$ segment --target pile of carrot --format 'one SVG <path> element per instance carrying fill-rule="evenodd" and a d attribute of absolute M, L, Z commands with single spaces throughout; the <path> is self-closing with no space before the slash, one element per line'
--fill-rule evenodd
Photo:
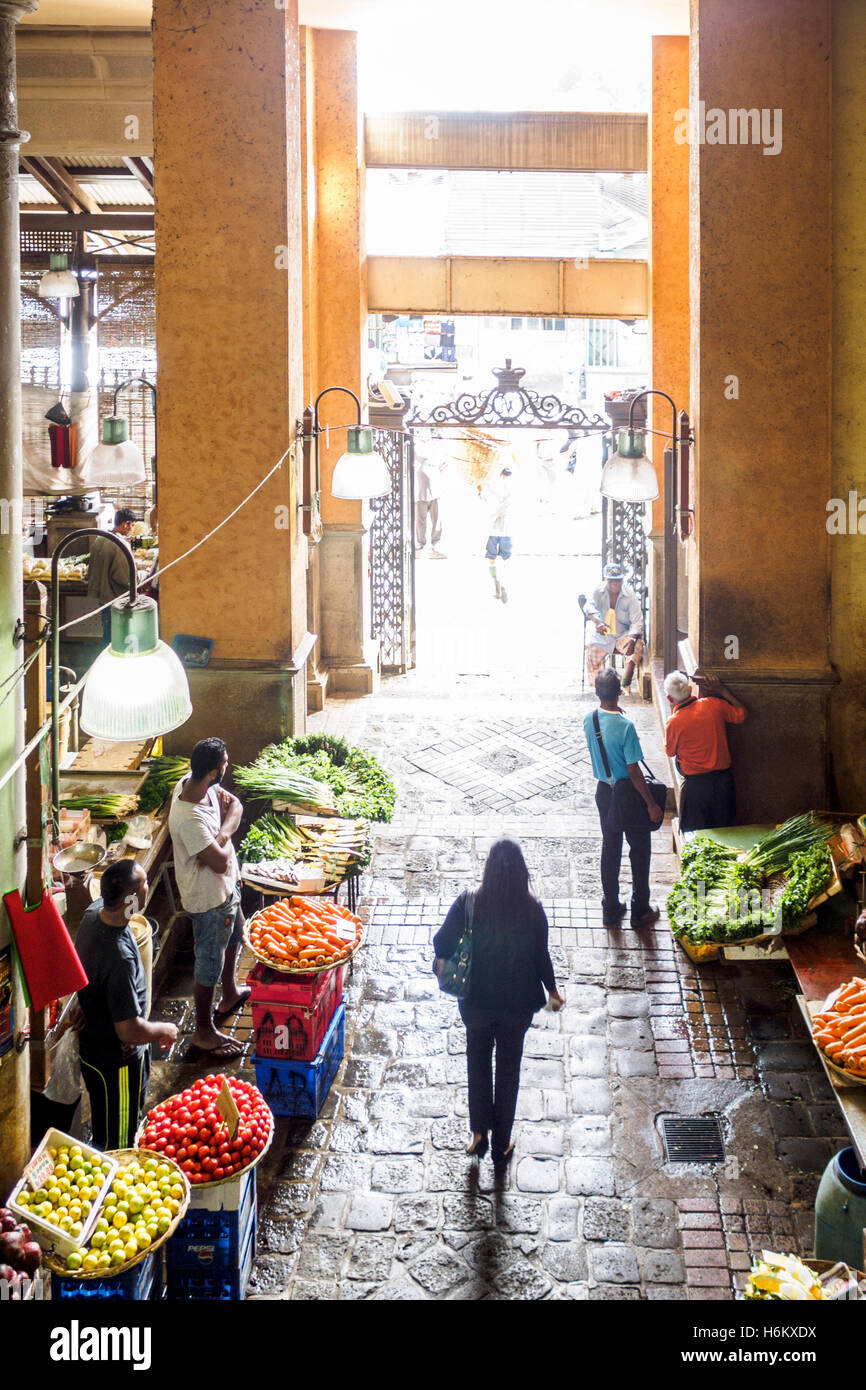
<path fill-rule="evenodd" d="M 855 978 L 843 987 L 831 1008 L 814 1016 L 814 1042 L 835 1065 L 858 1075 L 866 1077 L 866 979 Z"/>
<path fill-rule="evenodd" d="M 251 945 L 259 956 L 279 966 L 303 972 L 326 966 L 338 964 L 350 954 L 361 938 L 362 926 L 360 920 L 345 908 L 330 900 L 293 896 L 278 901 L 259 912 L 251 920 L 249 932 Z M 352 934 L 347 934 L 347 924 Z"/>

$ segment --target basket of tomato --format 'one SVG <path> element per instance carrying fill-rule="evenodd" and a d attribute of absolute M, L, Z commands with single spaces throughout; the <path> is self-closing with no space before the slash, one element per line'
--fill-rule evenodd
<path fill-rule="evenodd" d="M 270 968 L 287 973 L 309 975 L 332 969 L 349 961 L 361 945 L 363 936 L 363 925 L 358 917 L 338 903 L 295 895 L 273 903 L 253 915 L 244 926 L 245 940 L 255 957 Z"/>
<path fill-rule="evenodd" d="M 267 1151 L 272 1140 L 274 1125 L 272 1112 L 257 1087 L 241 1079 L 220 1074 L 198 1079 L 182 1092 L 170 1097 L 148 1112 L 137 1137 L 139 1146 L 164 1154 L 176 1163 L 192 1186 L 210 1186 L 239 1177 L 257 1164 Z M 233 1137 L 218 1103 L 226 1086 L 238 1111 L 237 1130 Z"/>

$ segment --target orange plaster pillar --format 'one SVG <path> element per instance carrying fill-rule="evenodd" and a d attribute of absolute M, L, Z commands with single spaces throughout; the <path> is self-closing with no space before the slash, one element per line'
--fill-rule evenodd
<path fill-rule="evenodd" d="M 363 208 L 365 171 L 357 79 L 357 35 L 346 30 L 310 30 L 305 44 L 308 117 L 315 123 L 307 142 L 311 158 L 307 194 L 308 219 L 312 217 L 316 241 L 308 249 L 310 295 L 309 313 L 315 315 L 314 350 L 307 357 L 312 366 L 311 399 L 328 387 L 344 387 L 354 392 L 366 407 L 367 290 Z M 368 509 L 363 503 L 332 498 L 330 484 L 335 464 L 348 445 L 345 425 L 356 423 L 355 405 L 347 395 L 335 392 L 321 401 L 319 423 L 332 425 L 329 439 L 320 438 L 321 506 L 324 531 L 318 550 L 320 661 L 327 670 L 329 690 L 369 692 L 378 675 L 378 645 L 370 639 Z M 314 170 L 315 186 L 309 184 Z"/>
<path fill-rule="evenodd" d="M 290 0 L 281 9 L 270 0 L 216 7 L 208 0 L 154 0 L 154 103 L 156 214 L 156 318 L 159 365 L 158 468 L 161 560 L 165 563 L 188 549 L 246 497 L 293 443 L 295 424 L 303 410 L 300 106 L 297 3 Z M 193 719 L 173 740 L 180 747 L 207 733 L 225 735 L 234 761 L 271 739 L 304 728 L 305 576 L 306 544 L 298 529 L 298 465 L 288 457 L 280 470 L 227 526 L 162 580 L 160 594 L 163 637 L 182 632 L 214 639 L 209 668 L 192 673 Z"/>
<path fill-rule="evenodd" d="M 689 81 L 689 36 L 659 36 L 652 39 L 652 98 L 649 125 L 650 281 L 651 385 L 670 394 L 680 410 L 689 410 L 690 364 L 689 333 L 689 146 L 677 138 L 678 116 L 688 105 Z M 649 451 L 658 476 L 660 495 L 652 508 L 652 656 L 662 656 L 663 612 L 664 438 L 651 434 Z M 671 408 L 659 397 L 649 397 L 649 421 L 652 429 L 671 430 Z"/>
<path fill-rule="evenodd" d="M 749 723 L 732 739 L 740 821 L 772 819 L 828 803 L 827 716 L 833 676 L 828 659 L 828 541 L 825 506 L 830 493 L 831 235 L 830 0 L 691 0 L 691 195 L 692 409 L 696 440 L 696 564 L 689 579 L 698 613 L 697 658 L 702 668 L 722 676 L 750 709 Z M 741 118 L 754 109 L 759 126 Z"/>

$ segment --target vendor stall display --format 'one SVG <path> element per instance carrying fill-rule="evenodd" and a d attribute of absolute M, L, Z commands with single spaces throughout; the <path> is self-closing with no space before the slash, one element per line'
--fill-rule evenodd
<path fill-rule="evenodd" d="M 257 1164 L 269 1147 L 273 1136 L 273 1120 L 265 1100 L 255 1086 L 234 1076 L 210 1075 L 199 1079 L 183 1092 L 169 1098 L 148 1112 L 142 1126 L 139 1142 L 177 1163 L 193 1186 L 217 1184 L 240 1175 Z"/>
<path fill-rule="evenodd" d="M 55 1277 L 52 1281 L 52 1297 L 76 1296 L 69 1289 L 67 1281 L 75 1288 L 79 1280 L 105 1284 L 108 1295 L 137 1287 L 135 1278 L 113 1286 L 113 1280 L 123 1279 L 139 1264 L 153 1255 L 171 1235 L 184 1215 L 189 1201 L 189 1185 L 177 1164 L 156 1152 L 138 1149 L 116 1151 L 105 1156 L 113 1165 L 110 1186 L 103 1199 L 92 1208 L 94 1218 L 86 1240 L 62 1257 L 48 1253 L 46 1260 Z"/>
<path fill-rule="evenodd" d="M 180 1164 L 191 1186 L 190 1209 L 167 1245 L 167 1295 L 171 1300 L 236 1299 L 243 1297 L 256 1250 L 256 1192 L 255 1167 L 268 1150 L 274 1133 L 273 1116 L 264 1097 L 255 1086 L 234 1076 L 219 1074 L 199 1079 L 181 1093 L 167 1099 L 147 1113 L 138 1141 Z"/>
<path fill-rule="evenodd" d="M 714 832 L 699 832 L 687 840 L 681 852 L 681 876 L 667 899 L 673 934 L 694 959 L 716 954 L 715 947 L 736 942 L 753 942 L 800 927 L 807 911 L 841 886 L 828 843 L 835 831 L 829 823 L 811 814 L 792 818 L 764 834 L 745 850 L 728 845 Z"/>
<path fill-rule="evenodd" d="M 234 769 L 235 784 L 250 797 L 268 799 L 276 809 L 290 808 L 314 814 L 327 812 L 351 819 L 361 817 L 371 821 L 390 821 L 397 795 L 394 784 L 372 755 L 362 749 L 349 746 L 344 739 L 316 734 L 268 745 L 249 766 Z"/>
<path fill-rule="evenodd" d="M 295 895 L 278 901 L 256 913 L 245 923 L 244 934 L 246 942 L 257 959 L 276 970 L 303 975 L 347 963 L 362 943 L 363 923 L 347 909 L 338 904 Z"/>
<path fill-rule="evenodd" d="M 860 1270 L 841 1263 L 816 1260 L 804 1261 L 791 1254 L 778 1254 L 764 1250 L 753 1264 L 742 1296 L 745 1300 L 780 1301 L 835 1301 L 866 1298 L 866 1278 Z"/>
<path fill-rule="evenodd" d="M 854 1081 L 866 1086 L 866 979 L 855 977 L 830 995 L 820 1010 L 811 1007 L 812 1037 L 826 1064 L 848 1081 Z"/>
<path fill-rule="evenodd" d="M 371 852 L 369 822 L 362 820 L 298 821 L 286 814 L 270 812 L 253 822 L 240 848 L 241 875 L 253 887 L 284 892 L 287 887 L 296 887 L 302 892 L 328 892 L 369 862 Z"/>

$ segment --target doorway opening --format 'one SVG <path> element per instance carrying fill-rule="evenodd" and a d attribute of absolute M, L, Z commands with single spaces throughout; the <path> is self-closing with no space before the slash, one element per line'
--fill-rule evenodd
<path fill-rule="evenodd" d="M 448 367 L 380 363 L 379 374 L 400 390 L 405 404 L 398 429 L 384 427 L 387 413 L 376 413 L 380 447 L 393 446 L 398 434 L 409 454 L 400 458 L 400 485 L 379 509 L 372 534 L 373 630 L 393 635 L 395 611 L 399 610 L 412 639 L 396 644 L 400 659 L 392 665 L 383 651 L 383 669 L 402 672 L 414 667 L 425 686 L 449 686 L 466 677 L 502 684 L 542 676 L 558 687 L 580 688 L 585 630 L 577 596 L 597 589 L 606 560 L 622 563 L 648 617 L 645 508 L 605 503 L 598 492 L 602 465 L 615 445 L 613 396 L 645 384 L 641 362 L 593 384 L 591 398 L 586 391 L 586 356 L 577 354 L 542 374 L 543 394 L 531 372 L 510 366 L 488 370 L 486 383 Z M 580 321 L 582 340 L 615 348 L 617 334 L 607 326 L 604 334 Z M 560 398 L 550 386 L 559 380 L 577 384 L 575 397 Z M 446 334 L 445 356 L 460 331 L 440 320 L 439 331 Z M 383 580 L 383 565 L 391 568 L 393 578 Z M 393 593 L 398 569 L 400 594 Z M 500 514 L 504 494 L 507 520 Z"/>

